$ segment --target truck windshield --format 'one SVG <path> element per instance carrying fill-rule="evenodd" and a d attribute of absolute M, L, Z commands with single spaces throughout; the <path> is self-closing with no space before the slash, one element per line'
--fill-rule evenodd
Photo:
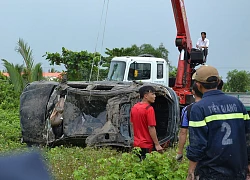
<path fill-rule="evenodd" d="M 108 79 L 106 80 L 111 81 L 123 81 L 124 77 L 125 70 L 126 66 L 126 63 L 121 61 L 112 61 L 110 65 L 109 73 L 108 74 Z"/>

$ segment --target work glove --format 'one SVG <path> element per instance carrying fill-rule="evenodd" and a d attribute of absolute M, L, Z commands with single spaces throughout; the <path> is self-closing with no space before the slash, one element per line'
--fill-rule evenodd
<path fill-rule="evenodd" d="M 183 158 L 183 154 L 177 154 L 176 156 L 176 160 L 179 162 L 181 162 Z"/>

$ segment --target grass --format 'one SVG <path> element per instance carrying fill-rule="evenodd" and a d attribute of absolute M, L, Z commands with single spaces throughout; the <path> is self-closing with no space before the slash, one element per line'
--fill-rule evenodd
<path fill-rule="evenodd" d="M 88 177 L 91 179 L 96 177 L 96 172 L 95 172 L 98 167 L 97 159 L 121 156 L 121 153 L 117 152 L 116 150 L 112 150 L 107 148 L 100 149 L 96 149 L 87 147 L 88 148 L 72 147 L 67 147 L 59 146 L 61 147 L 56 147 L 51 149 L 47 149 L 46 153 L 52 172 L 52 173 L 56 179 L 60 180 L 67 179 L 74 179 L 73 176 L 73 172 L 79 168 L 81 166 L 82 166 L 88 169 L 88 174 L 92 176 Z"/>
<path fill-rule="evenodd" d="M 132 159 L 132 153 L 123 153 L 114 149 L 106 148 L 101 148 L 97 149 L 88 147 L 84 148 L 80 147 L 69 147 L 59 146 L 54 148 L 42 147 L 39 148 L 46 161 L 51 172 L 53 177 L 57 180 L 73 180 L 75 174 L 75 179 L 88 179 L 90 180 L 98 178 L 105 179 L 115 179 L 115 175 L 120 171 L 126 170 L 131 173 L 129 174 L 132 180 L 135 172 L 129 167 L 137 165 L 139 169 L 144 167 L 138 166 L 137 160 Z M 7 152 L 23 152 L 28 150 L 25 144 L 21 144 L 21 132 L 19 116 L 19 112 L 14 110 L 4 110 L 0 109 L 0 153 L 3 154 Z M 157 156 L 158 159 L 156 163 L 163 167 L 163 165 L 160 161 L 165 158 L 165 162 L 166 166 L 170 168 L 168 174 L 173 170 L 181 174 L 185 174 L 187 170 L 187 161 L 185 158 L 184 163 L 179 164 L 174 160 L 175 154 L 175 148 L 168 150 L 165 154 L 161 156 Z M 103 168 L 104 169 L 101 171 L 97 169 Z M 152 176 L 149 174 L 148 179 Z M 145 163 L 145 167 L 149 166 Z M 113 170 L 112 174 L 109 172 Z M 174 168 L 178 167 L 179 169 Z M 151 174 L 154 172 L 150 172 Z"/>

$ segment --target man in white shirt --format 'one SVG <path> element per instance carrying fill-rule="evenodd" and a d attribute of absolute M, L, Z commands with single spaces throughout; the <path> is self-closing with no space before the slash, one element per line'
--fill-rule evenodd
<path fill-rule="evenodd" d="M 206 61 L 206 59 L 208 52 L 209 41 L 206 37 L 206 32 L 201 32 L 201 38 L 199 38 L 196 44 L 196 47 L 201 50 L 203 50 L 205 58 L 205 63 Z"/>

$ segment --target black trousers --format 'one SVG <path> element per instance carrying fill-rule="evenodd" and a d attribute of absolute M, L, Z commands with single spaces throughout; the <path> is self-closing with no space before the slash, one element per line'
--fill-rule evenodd
<path fill-rule="evenodd" d="M 146 158 L 146 154 L 149 153 L 153 152 L 151 151 L 156 151 L 155 147 L 154 145 L 152 149 L 150 148 L 141 148 L 141 153 L 140 151 L 139 157 L 142 161 L 143 160 Z"/>
<path fill-rule="evenodd" d="M 208 55 L 208 49 L 206 48 L 204 48 L 203 53 L 205 58 L 204 61 L 206 64 L 207 53 Z"/>
<path fill-rule="evenodd" d="M 237 175 L 239 176 L 234 177 L 230 176 L 226 176 L 222 174 L 214 174 L 214 172 L 208 169 L 202 169 L 202 171 L 196 172 L 195 171 L 195 176 L 196 176 L 200 177 L 196 179 L 201 180 L 246 180 L 246 175 L 242 174 Z"/>
<path fill-rule="evenodd" d="M 237 178 L 231 177 L 217 176 L 219 177 L 215 176 L 203 176 L 196 179 L 199 180 L 246 180 L 246 178 Z"/>

